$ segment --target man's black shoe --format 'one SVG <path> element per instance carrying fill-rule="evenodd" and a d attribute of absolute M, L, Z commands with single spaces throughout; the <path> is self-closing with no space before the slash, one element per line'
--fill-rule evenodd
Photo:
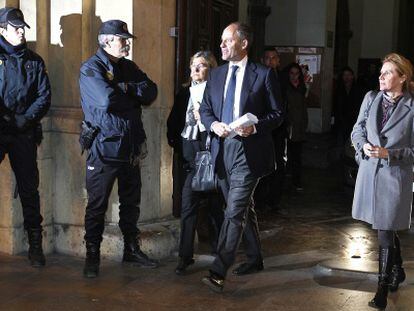
<path fill-rule="evenodd" d="M 96 261 L 88 260 L 88 257 L 85 262 L 84 271 L 83 269 L 83 274 L 85 278 L 94 278 L 98 277 L 99 273 L 99 261 Z"/>
<path fill-rule="evenodd" d="M 128 235 L 124 237 L 124 247 L 123 262 L 130 263 L 136 266 L 147 268 L 154 268 L 158 267 L 158 262 L 155 260 L 149 258 L 146 254 L 142 252 L 138 243 L 137 237 L 133 235 Z"/>
<path fill-rule="evenodd" d="M 217 293 L 221 293 L 223 291 L 224 283 L 224 279 L 222 279 L 212 274 L 209 275 L 211 276 L 207 276 L 202 278 L 202 282 L 209 287 L 209 289 Z"/>
<path fill-rule="evenodd" d="M 123 262 L 130 263 L 137 266 L 147 268 L 157 268 L 159 263 L 155 260 L 151 259 L 144 253 L 140 250 L 136 250 L 132 253 L 128 253 L 124 252 L 123 258 Z"/>
<path fill-rule="evenodd" d="M 259 263 L 252 264 L 250 263 L 243 263 L 231 272 L 236 275 L 244 275 L 258 272 L 264 269 L 263 263 L 261 262 Z"/>
<path fill-rule="evenodd" d="M 179 261 L 179 262 L 175 270 L 175 273 L 178 275 L 184 275 L 186 271 L 186 268 L 190 265 L 194 264 L 194 259 L 191 258 L 189 259 L 180 258 Z"/>

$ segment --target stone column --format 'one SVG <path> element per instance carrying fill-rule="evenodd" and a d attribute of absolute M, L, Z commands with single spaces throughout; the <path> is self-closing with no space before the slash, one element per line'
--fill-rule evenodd
<path fill-rule="evenodd" d="M 22 248 L 23 243 L 22 216 L 22 212 L 20 202 L 14 199 L 13 195 L 15 187 L 15 179 L 11 169 L 8 157 L 6 155 L 0 166 L 0 174 L 1 178 L 0 187 L 0 233 L 0 251 L 9 254 L 17 254 Z M 0 1 L 0 7 L 12 6 L 19 7 L 19 0 L 10 1 L 12 0 Z"/>
<path fill-rule="evenodd" d="M 5 6 L 8 7 L 12 7 L 19 8 L 19 2 L 21 1 L 17 0 L 6 0 L 5 2 Z"/>
<path fill-rule="evenodd" d="M 96 37 L 92 38 L 93 21 L 95 14 L 95 0 L 83 0 L 82 5 L 82 61 L 85 61 L 87 59 L 95 52 L 96 48 L 95 44 L 90 44 L 96 42 Z"/>

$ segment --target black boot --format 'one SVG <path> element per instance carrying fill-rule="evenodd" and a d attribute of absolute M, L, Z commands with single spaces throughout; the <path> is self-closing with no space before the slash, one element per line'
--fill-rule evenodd
<path fill-rule="evenodd" d="M 158 267 L 158 261 L 151 259 L 144 253 L 140 249 L 136 235 L 124 235 L 124 247 L 123 262 L 128 262 L 141 267 L 154 268 Z"/>
<path fill-rule="evenodd" d="M 86 256 L 84 268 L 83 273 L 84 277 L 89 278 L 95 278 L 99 275 L 100 253 L 100 244 L 98 243 L 90 242 L 86 242 Z"/>
<path fill-rule="evenodd" d="M 175 273 L 178 275 L 184 275 L 188 266 L 192 265 L 195 262 L 193 258 L 186 258 L 180 257 L 179 262 L 175 270 Z"/>
<path fill-rule="evenodd" d="M 36 267 L 40 267 L 45 266 L 45 257 L 42 248 L 42 228 L 38 228 L 34 229 L 27 229 L 28 235 L 29 247 L 28 256 L 31 266 Z"/>
<path fill-rule="evenodd" d="M 396 233 L 394 241 L 395 245 L 394 262 L 390 279 L 390 284 L 389 288 L 391 292 L 394 292 L 398 290 L 399 284 L 403 282 L 405 280 L 406 276 L 405 272 L 402 266 L 403 261 L 402 258 L 401 254 L 400 241 L 397 235 Z"/>
<path fill-rule="evenodd" d="M 387 305 L 387 298 L 392 267 L 393 265 L 394 251 L 394 247 L 388 248 L 380 248 L 379 253 L 379 271 L 378 284 L 377 291 L 374 298 L 368 303 L 369 306 L 378 309 L 385 309 Z"/>

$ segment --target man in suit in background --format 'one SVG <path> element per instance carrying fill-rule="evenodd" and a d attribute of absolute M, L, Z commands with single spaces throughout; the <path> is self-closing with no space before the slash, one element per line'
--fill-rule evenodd
<path fill-rule="evenodd" d="M 255 196 L 256 206 L 258 206 L 260 200 L 263 209 L 267 209 L 273 211 L 277 210 L 282 197 L 285 175 L 286 142 L 287 134 L 286 125 L 284 121 L 279 127 L 273 130 L 272 134 L 273 138 L 275 155 L 277 168 L 276 171 L 262 179 L 259 184 L 258 189 L 262 185 L 262 191 L 255 190 Z M 262 64 L 273 69 L 277 78 L 277 84 L 275 87 L 281 90 L 282 98 L 285 91 L 281 82 L 282 77 L 280 67 L 280 57 L 278 51 L 273 47 L 266 47 L 263 53 Z M 284 99 L 282 103 L 284 111 L 286 109 Z"/>
<path fill-rule="evenodd" d="M 278 126 L 283 120 L 283 111 L 278 90 L 274 71 L 259 64 L 252 63 L 248 59 L 248 49 L 252 42 L 250 28 L 243 24 L 236 22 L 231 24 L 224 29 L 220 45 L 223 59 L 229 63 L 211 70 L 200 111 L 202 123 L 213 132 L 211 149 L 219 184 L 227 203 L 224 222 L 221 229 L 217 249 L 217 255 L 210 270 L 210 275 L 201 280 L 211 289 L 217 292 L 222 291 L 227 271 L 234 262 L 241 237 L 243 236 L 247 258 L 247 262 L 242 264 L 232 272 L 237 275 L 241 275 L 256 272 L 263 269 L 263 261 L 258 231 L 257 219 L 252 198 L 254 190 L 260 177 L 270 173 L 275 170 L 275 161 L 272 138 L 272 130 Z M 229 139 L 230 130 L 228 124 L 248 112 L 256 115 L 259 121 L 256 125 L 236 128 L 236 137 Z"/>

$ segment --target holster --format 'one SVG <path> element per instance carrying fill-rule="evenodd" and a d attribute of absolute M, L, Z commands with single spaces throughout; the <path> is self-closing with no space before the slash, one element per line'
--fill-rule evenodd
<path fill-rule="evenodd" d="M 39 121 L 35 126 L 34 129 L 34 140 L 37 146 L 39 146 L 41 143 L 43 139 L 43 134 L 42 125 Z"/>
<path fill-rule="evenodd" d="M 84 150 L 89 150 L 92 146 L 94 140 L 99 132 L 99 128 L 95 126 L 92 126 L 90 122 L 83 120 L 81 124 L 81 130 L 80 134 L 79 141 L 81 148 L 81 154 L 83 154 Z"/>

